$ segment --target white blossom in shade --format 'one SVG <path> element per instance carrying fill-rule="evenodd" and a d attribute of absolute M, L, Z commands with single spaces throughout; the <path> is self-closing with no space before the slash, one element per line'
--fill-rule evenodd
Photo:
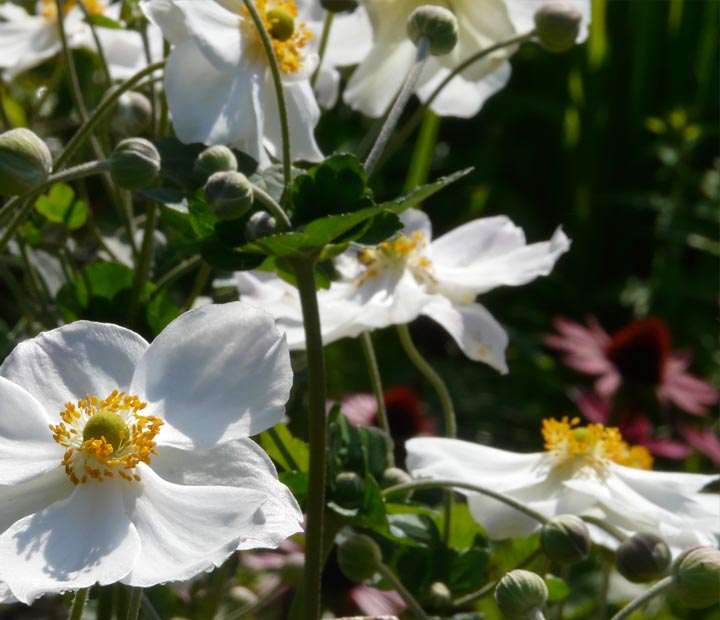
<path fill-rule="evenodd" d="M 240 302 L 192 310 L 176 319 L 150 344 L 130 330 L 114 325 L 81 321 L 42 334 L 17 346 L 0 367 L 0 578 L 17 600 L 27 603 L 44 594 L 118 582 L 141 588 L 168 581 L 184 580 L 220 564 L 236 549 L 274 548 L 287 537 L 301 530 L 302 514 L 290 491 L 279 482 L 270 458 L 248 437 L 280 422 L 292 381 L 288 350 L 269 315 Z"/>
<path fill-rule="evenodd" d="M 11 3 L 0 4 L 0 69 L 7 80 L 25 71 L 34 68 L 59 53 L 62 49 L 57 19 L 57 10 L 55 0 L 38 0 L 36 14 L 30 14 L 23 8 Z M 112 78 L 120 80 L 129 77 L 146 65 L 146 57 L 140 33 L 136 31 L 96 26 L 96 32 Z M 64 25 L 69 47 L 74 48 L 83 48 L 96 51 L 97 47 L 90 28 L 80 7 L 75 3 L 65 2 Z M 103 15 L 116 21 L 120 19 L 121 2 L 110 4 L 104 0 L 85 0 L 85 5 L 90 15 L 95 16 Z M 162 42 L 156 29 L 152 28 L 148 32 L 156 58 L 161 58 Z"/>
<path fill-rule="evenodd" d="M 421 315 L 428 316 L 443 326 L 470 359 L 487 363 L 501 372 L 507 372 L 505 350 L 508 340 L 506 332 L 485 307 L 474 301 L 476 296 L 502 285 L 518 286 L 550 273 L 559 257 L 569 249 L 570 241 L 559 228 L 549 241 L 527 245 L 523 231 L 504 216 L 475 219 L 432 241 L 430 218 L 420 211 L 411 208 L 400 216 L 404 227 L 400 235 L 373 248 L 352 248 L 336 258 L 335 267 L 339 277 L 329 288 L 318 292 L 323 341 L 327 344 L 343 337 L 355 337 L 362 332 L 409 322 Z M 237 272 L 236 278 L 241 298 L 263 308 L 276 317 L 280 329 L 285 332 L 291 349 L 305 349 L 305 340 L 299 298 L 295 288 L 269 273 L 256 272 Z"/>
<path fill-rule="evenodd" d="M 426 62 L 414 92 L 425 103 L 436 89 L 462 63 L 486 48 L 517 35 L 530 32 L 534 28 L 533 14 L 544 0 L 456 0 L 451 3 L 440 0 L 366 0 L 365 4 L 373 27 L 374 37 L 372 49 L 352 76 L 344 93 L 344 99 L 351 107 L 371 117 L 378 117 L 384 115 L 396 97 L 415 59 L 416 47 L 406 36 L 406 23 L 413 10 L 422 5 L 437 5 L 452 9 L 458 20 L 458 43 L 452 52 L 443 56 L 431 56 Z M 472 117 L 476 115 L 487 99 L 504 87 L 510 78 L 511 68 L 508 59 L 518 50 L 518 45 L 510 45 L 497 50 L 474 63 L 452 78 L 430 105 L 430 109 L 441 116 Z M 573 4 L 579 7 L 584 17 L 582 32 L 586 37 L 590 11 L 590 0 L 572 0 Z"/>
<path fill-rule="evenodd" d="M 175 131 L 179 139 L 186 143 L 225 144 L 243 150 L 263 165 L 269 164 L 268 154 L 280 157 L 282 146 L 279 111 L 266 55 L 256 28 L 242 0 L 143 0 L 140 5 L 150 20 L 159 26 L 167 40 L 174 46 L 165 69 L 165 89 Z M 298 16 L 298 6 L 294 0 L 256 0 L 256 5 L 271 34 L 281 71 L 290 131 L 291 158 L 318 162 L 323 158 L 313 135 L 320 113 L 309 80 L 317 65 L 317 55 L 311 53 L 312 34 Z M 273 34 L 268 12 L 280 10 L 293 20 L 293 32 L 289 38 Z"/>
<path fill-rule="evenodd" d="M 406 442 L 408 471 L 417 479 L 440 479 L 474 484 L 503 494 L 548 517 L 564 514 L 595 517 L 626 534 L 649 531 L 660 535 L 675 553 L 695 545 L 716 545 L 720 529 L 719 513 L 720 495 L 700 493 L 716 476 L 682 473 L 651 471 L 652 459 L 645 448 L 627 445 L 617 429 L 594 424 L 579 428 L 578 419 L 548 420 L 543 421 L 544 452 L 521 454 L 454 439 L 436 438 L 414 438 Z M 493 539 L 527 536 L 541 526 L 537 521 L 500 501 L 467 489 L 457 488 L 466 495 L 471 514 Z M 589 528 L 594 541 L 613 550 L 619 542 L 605 530 L 591 524 Z"/>

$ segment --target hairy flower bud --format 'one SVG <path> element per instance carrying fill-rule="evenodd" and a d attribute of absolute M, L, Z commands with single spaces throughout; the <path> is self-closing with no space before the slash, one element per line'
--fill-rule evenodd
<path fill-rule="evenodd" d="M 396 467 L 391 467 L 384 470 L 381 480 L 379 481 L 382 488 L 388 488 L 394 486 L 411 482 L 413 478 L 405 471 Z M 407 501 L 410 497 L 413 491 L 398 491 L 388 495 L 386 499 L 391 502 L 396 502 L 401 503 Z"/>
<path fill-rule="evenodd" d="M 620 544 L 616 553 L 616 566 L 621 575 L 633 583 L 640 583 L 653 581 L 663 576 L 669 567 L 671 560 L 671 552 L 664 540 L 652 533 L 638 533 L 627 539 Z"/>
<path fill-rule="evenodd" d="M 322 7 L 326 10 L 332 12 L 349 12 L 353 11 L 357 8 L 358 4 L 357 0 L 320 0 Z"/>
<path fill-rule="evenodd" d="M 495 591 L 495 599 L 502 616 L 507 620 L 529 620 L 537 616 L 537 612 L 543 607 L 549 595 L 547 587 L 543 579 L 535 573 L 518 569 L 507 573 L 499 582 Z"/>
<path fill-rule="evenodd" d="M 146 131 L 150 126 L 152 119 L 152 105 L 148 98 L 141 93 L 133 91 L 129 91 L 122 94 L 119 98 L 112 118 L 111 129 L 118 134 L 124 136 L 136 136 Z"/>
<path fill-rule="evenodd" d="M 541 45 L 548 51 L 558 53 L 567 51 L 573 47 L 579 34 L 582 17 L 581 13 L 571 4 L 565 1 L 558 0 L 545 3 L 536 11 L 534 18 L 536 30 L 536 35 Z"/>
<path fill-rule="evenodd" d="M 223 145 L 215 145 L 207 148 L 199 154 L 194 163 L 193 172 L 198 183 L 205 184 L 210 176 L 217 172 L 236 171 L 238 167 L 238 162 L 232 150 Z"/>
<path fill-rule="evenodd" d="M 348 471 L 342 472 L 336 476 L 334 483 L 334 491 L 333 498 L 338 505 L 348 508 L 356 508 L 362 504 L 365 490 L 365 485 L 363 479 L 355 472 Z"/>
<path fill-rule="evenodd" d="M 344 575 L 349 579 L 355 582 L 361 582 L 372 578 L 377 571 L 382 562 L 382 555 L 379 547 L 373 539 L 365 535 L 359 534 L 354 534 L 338 546 L 338 563 Z"/>
<path fill-rule="evenodd" d="M 17 128 L 0 134 L 0 195 L 11 196 L 24 194 L 43 185 L 49 177 L 52 167 L 52 158 L 46 143 L 30 130 L 23 128 Z"/>
<path fill-rule="evenodd" d="M 587 526 L 581 518 L 573 515 L 559 515 L 545 524 L 541 531 L 541 547 L 546 556 L 552 561 L 565 564 L 577 563 L 587 557 L 591 546 L 591 538 Z"/>
<path fill-rule="evenodd" d="M 217 217 L 224 220 L 238 219 L 245 215 L 252 205 L 253 201 L 253 186 L 244 174 L 236 171 L 215 172 L 208 180 L 204 188 L 207 204 Z"/>
<path fill-rule="evenodd" d="M 695 547 L 686 551 L 677 558 L 673 566 L 674 590 L 681 602 L 687 607 L 697 609 L 720 604 L 720 550 L 709 547 Z"/>
<path fill-rule="evenodd" d="M 458 24 L 457 19 L 451 11 L 439 6 L 425 5 L 419 7 L 412 12 L 408 19 L 407 26 L 407 34 L 411 41 L 417 46 L 423 37 L 427 37 L 430 43 L 429 48 L 430 55 L 444 55 L 450 53 L 457 44 L 458 36 Z"/>
<path fill-rule="evenodd" d="M 246 224 L 244 229 L 246 241 L 251 242 L 257 239 L 269 236 L 275 233 L 277 229 L 277 222 L 270 214 L 264 211 L 258 211 L 250 216 Z"/>
<path fill-rule="evenodd" d="M 151 185 L 159 175 L 161 164 L 160 156 L 154 145 L 148 140 L 141 138 L 130 138 L 122 141 L 116 146 L 110 157 L 110 171 L 113 181 L 120 187 L 131 190 L 143 189 Z"/>

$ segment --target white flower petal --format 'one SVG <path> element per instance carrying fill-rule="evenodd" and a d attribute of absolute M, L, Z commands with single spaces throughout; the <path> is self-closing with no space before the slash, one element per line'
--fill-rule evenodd
<path fill-rule="evenodd" d="M 141 550 L 130 572 L 122 578 L 122 582 L 135 587 L 148 587 L 162 582 L 185 580 L 203 571 L 219 565 L 237 548 L 239 542 L 253 526 L 257 511 L 265 499 L 265 494 L 253 488 L 245 489 L 222 486 L 186 486 L 165 481 L 148 466 L 142 464 L 137 468 L 142 481 L 137 485 L 126 485 L 126 506 L 141 542 Z"/>
<path fill-rule="evenodd" d="M 190 36 L 185 23 L 185 14 L 175 5 L 174 0 L 141 0 L 140 7 L 149 20 L 160 28 L 164 37 L 172 44 L 176 45 Z"/>
<path fill-rule="evenodd" d="M 254 518 L 243 531 L 244 540 L 240 543 L 240 548 L 276 548 L 284 539 L 302 530 L 302 513 L 294 497 L 288 488 L 278 480 L 274 465 L 265 452 L 252 439 L 240 439 L 206 451 L 187 451 L 165 446 L 152 461 L 152 468 L 164 479 L 173 483 L 186 485 L 229 486 L 244 489 L 252 489 L 264 495 L 265 499 Z"/>
<path fill-rule="evenodd" d="M 17 14 L 12 17 L 12 21 L 0 22 L 0 68 L 7 69 L 5 73 L 8 77 L 12 77 L 26 70 L 37 66 L 57 53 L 61 48 L 58 32 L 56 26 L 44 18 L 31 16 L 26 13 L 24 18 Z"/>
<path fill-rule="evenodd" d="M 105 585 L 117 582 L 129 572 L 139 552 L 140 540 L 125 511 L 119 484 L 107 483 L 79 484 L 70 496 L 16 522 L 0 536 L 0 556 L 3 560 L 0 570 L 0 580 L 6 583 L 20 602 L 30 603 L 34 598 L 46 593 L 80 589 L 98 583 Z"/>
<path fill-rule="evenodd" d="M 348 66 L 358 64 L 367 56 L 372 46 L 372 28 L 364 6 L 360 5 L 353 13 L 339 13 L 334 16 L 325 54 L 324 61 L 331 66 Z"/>
<path fill-rule="evenodd" d="M 80 321 L 43 333 L 32 339 L 20 343 L 0 366 L 0 375 L 21 386 L 42 404 L 51 419 L 62 411 L 66 402 L 75 402 L 89 394 L 104 398 L 114 389 L 127 390 L 136 364 L 148 346 L 147 342 L 135 332 L 115 325 L 83 321 Z"/>
<path fill-rule="evenodd" d="M 400 220 L 403 225 L 402 235 L 403 234 L 411 238 L 415 232 L 423 235 L 425 241 L 429 243 L 432 239 L 432 225 L 429 217 L 422 210 L 415 208 L 411 208 L 404 211 L 400 216 Z"/>
<path fill-rule="evenodd" d="M 424 306 L 422 313 L 436 321 L 444 327 L 453 338 L 464 353 L 472 360 L 485 362 L 503 374 L 508 372 L 507 364 L 505 358 L 505 351 L 509 339 L 504 329 L 482 305 L 475 303 L 462 305 L 453 303 L 445 297 L 436 295 L 434 300 Z"/>
<path fill-rule="evenodd" d="M 6 584 L 0 583 L 0 604 L 9 604 L 17 602 L 17 600 L 12 594 Z"/>
<path fill-rule="evenodd" d="M 21 387 L 0 376 L 0 485 L 11 485 L 34 477 L 58 467 L 63 457 L 64 449 L 52 439 L 52 434 L 48 427 L 51 421 L 47 413 L 40 403 Z"/>
<path fill-rule="evenodd" d="M 317 80 L 314 86 L 314 90 L 316 98 L 320 106 L 325 109 L 330 109 L 334 107 L 338 99 L 341 79 L 340 74 L 337 70 L 324 64 L 319 71 Z"/>
<path fill-rule="evenodd" d="M 149 347 L 137 366 L 131 389 L 148 403 L 147 413 L 161 416 L 166 422 L 157 438 L 160 445 L 193 446 L 202 449 L 226 441 L 255 434 L 272 426 L 281 420 L 292 383 L 292 374 L 287 346 L 279 334 L 270 315 L 241 302 L 206 306 L 187 312 L 168 325 Z"/>

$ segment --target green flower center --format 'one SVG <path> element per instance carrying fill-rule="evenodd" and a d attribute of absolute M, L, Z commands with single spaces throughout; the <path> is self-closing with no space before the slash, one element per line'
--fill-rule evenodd
<path fill-rule="evenodd" d="M 117 452 L 120 447 L 128 438 L 130 433 L 127 425 L 120 415 L 107 411 L 101 411 L 91 416 L 86 423 L 83 430 L 83 441 L 105 439 L 103 440 L 112 446 L 113 452 Z"/>
<path fill-rule="evenodd" d="M 276 7 L 266 11 L 266 18 L 270 25 L 269 28 L 270 33 L 274 39 L 284 42 L 290 39 L 294 33 L 295 29 L 294 16 L 284 8 Z"/>

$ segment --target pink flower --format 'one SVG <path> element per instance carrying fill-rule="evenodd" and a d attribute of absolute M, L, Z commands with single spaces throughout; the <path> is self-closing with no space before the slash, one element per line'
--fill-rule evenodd
<path fill-rule="evenodd" d="M 602 327 L 594 318 L 587 319 L 587 327 L 563 318 L 558 318 L 553 322 L 559 333 L 547 336 L 544 342 L 549 346 L 562 352 L 565 364 L 583 373 L 598 376 L 594 390 L 602 397 L 610 397 L 622 386 L 629 388 L 651 387 L 662 405 L 672 403 L 685 412 L 695 415 L 707 415 L 707 407 L 718 401 L 718 391 L 708 383 L 690 375 L 687 371 L 690 361 L 688 353 L 670 350 L 671 337 L 668 328 L 661 319 L 651 317 L 630 323 L 611 336 Z"/>

